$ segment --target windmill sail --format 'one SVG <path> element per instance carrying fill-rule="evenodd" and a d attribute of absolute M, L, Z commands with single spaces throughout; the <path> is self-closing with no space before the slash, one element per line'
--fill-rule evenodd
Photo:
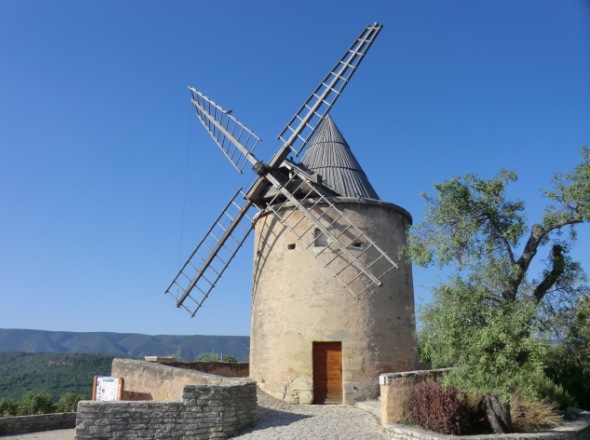
<path fill-rule="evenodd" d="M 374 285 L 380 285 L 382 276 L 396 266 L 394 262 L 367 237 L 338 209 L 322 193 L 311 181 L 306 173 L 286 159 L 292 151 L 298 155 L 305 147 L 348 83 L 382 28 L 381 24 L 375 23 L 366 27 L 285 127 L 278 137 L 282 142 L 282 146 L 272 158 L 268 165 L 258 161 L 253 152 L 261 139 L 223 108 L 194 88 L 189 88 L 198 118 L 223 153 L 240 174 L 248 161 L 252 164 L 255 172 L 259 175 L 245 195 L 239 189 L 165 291 L 175 298 L 177 307 L 184 307 L 194 316 L 217 283 L 253 228 L 253 213 L 256 208 L 271 210 L 286 227 L 292 225 L 283 212 L 277 208 L 286 199 L 309 221 L 313 228 L 318 230 L 327 238 L 326 255 L 331 254 L 331 258 L 324 258 L 324 265 L 341 280 L 344 287 L 356 296 Z M 367 244 L 362 252 L 348 250 L 360 241 Z M 266 190 L 274 186 L 276 196 L 269 202 Z M 290 181 L 284 182 L 285 167 L 290 170 Z M 303 241 L 308 238 L 308 233 L 300 236 Z M 361 277 L 369 281 L 356 283 Z"/>
<path fill-rule="evenodd" d="M 331 109 L 348 83 L 381 30 L 383 26 L 377 22 L 365 28 L 332 69 L 320 83 L 310 96 L 299 109 L 279 135 L 278 138 L 298 156 L 305 147 L 323 118 Z M 275 164 L 271 162 L 271 167 Z"/>
<path fill-rule="evenodd" d="M 191 100 L 196 109 L 197 116 L 205 128 L 223 153 L 240 174 L 248 162 L 254 164 L 258 162 L 253 153 L 261 139 L 231 114 L 231 111 L 224 109 L 200 92 L 192 87 L 188 87 L 191 93 Z"/>
<path fill-rule="evenodd" d="M 165 292 L 175 299 L 178 307 L 183 307 L 194 316 L 219 280 L 252 230 L 253 213 L 254 209 L 251 203 L 244 199 L 244 194 L 240 188 L 235 194 L 192 253 Z"/>

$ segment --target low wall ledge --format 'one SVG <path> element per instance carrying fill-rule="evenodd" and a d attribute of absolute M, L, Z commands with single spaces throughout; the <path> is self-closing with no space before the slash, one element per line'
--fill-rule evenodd
<path fill-rule="evenodd" d="M 396 440 L 499 440 L 590 440 L 590 412 L 583 410 L 576 410 L 578 415 L 576 419 L 567 422 L 563 425 L 550 430 L 541 431 L 529 433 L 493 434 L 460 436 L 440 434 L 422 429 L 399 424 L 390 424 L 383 426 L 390 440 Z"/>
<path fill-rule="evenodd" d="M 385 385 L 389 384 L 393 379 L 411 377 L 415 377 L 430 376 L 443 373 L 452 369 L 450 368 L 440 368 L 442 369 L 428 370 L 419 370 L 409 371 L 390 373 L 385 373 L 380 375 L 380 384 Z"/>

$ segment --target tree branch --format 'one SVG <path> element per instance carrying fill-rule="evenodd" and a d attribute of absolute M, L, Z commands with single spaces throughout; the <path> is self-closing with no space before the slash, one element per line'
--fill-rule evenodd
<path fill-rule="evenodd" d="M 555 283 L 564 272 L 565 269 L 563 253 L 563 247 L 557 244 L 552 247 L 551 255 L 552 261 L 552 269 L 545 277 L 537 287 L 533 293 L 533 298 L 537 304 L 541 301 L 547 292 Z"/>

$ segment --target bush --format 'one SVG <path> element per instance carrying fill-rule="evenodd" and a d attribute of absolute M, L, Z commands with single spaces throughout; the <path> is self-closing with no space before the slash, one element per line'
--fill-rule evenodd
<path fill-rule="evenodd" d="M 83 395 L 72 393 L 66 393 L 61 396 L 59 401 L 57 404 L 57 410 L 60 412 L 77 412 L 77 405 L 79 401 L 84 400 L 88 400 L 88 397 Z"/>
<path fill-rule="evenodd" d="M 408 401 L 407 415 L 410 421 L 425 429 L 445 434 L 458 435 L 464 434 L 469 426 L 470 414 L 469 404 L 465 395 L 460 393 L 453 387 L 444 388 L 438 383 L 433 384 L 424 383 L 413 386 L 410 390 Z"/>
<path fill-rule="evenodd" d="M 565 411 L 571 407 L 577 407 L 577 404 L 575 400 L 568 391 L 564 390 L 563 386 L 556 383 L 548 377 L 543 375 L 535 380 L 535 385 L 540 398 L 555 403 L 561 411 Z"/>
<path fill-rule="evenodd" d="M 0 417 L 6 417 L 13 416 L 17 415 L 18 410 L 17 405 L 17 403 L 11 399 L 3 398 L 4 399 L 0 399 Z"/>
<path fill-rule="evenodd" d="M 214 352 L 208 353 L 203 352 L 198 354 L 195 358 L 195 362 L 218 362 L 233 363 L 237 363 L 238 361 L 236 357 L 231 355 L 226 355 Z"/>
<path fill-rule="evenodd" d="M 565 392 L 572 396 L 576 403 L 576 407 L 588 410 L 590 410 L 590 371 L 585 370 L 581 364 L 573 360 L 566 350 L 562 348 L 557 348 L 550 358 L 546 370 L 547 376 L 555 383 L 561 386 Z"/>
<path fill-rule="evenodd" d="M 27 415 L 50 414 L 55 412 L 55 404 L 51 395 L 47 393 L 40 393 L 36 394 L 32 393 L 26 393 L 22 400 L 18 402 L 18 415 Z"/>

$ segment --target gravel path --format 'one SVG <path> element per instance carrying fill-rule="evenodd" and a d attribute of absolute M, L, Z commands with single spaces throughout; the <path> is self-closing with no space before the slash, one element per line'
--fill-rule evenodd
<path fill-rule="evenodd" d="M 347 405 L 292 405 L 271 397 L 258 390 L 258 421 L 256 425 L 231 438 L 233 439 L 250 440 L 377 440 L 386 440 L 387 438 L 376 417 L 367 411 Z M 25 434 L 2 437 L 11 440 L 73 440 L 75 436 L 75 429 L 68 429 Z"/>
<path fill-rule="evenodd" d="M 231 438 L 245 440 L 343 440 L 383 440 L 387 438 L 375 415 L 361 409 L 346 405 L 292 405 L 271 397 L 258 390 L 258 423 L 253 427 Z"/>

